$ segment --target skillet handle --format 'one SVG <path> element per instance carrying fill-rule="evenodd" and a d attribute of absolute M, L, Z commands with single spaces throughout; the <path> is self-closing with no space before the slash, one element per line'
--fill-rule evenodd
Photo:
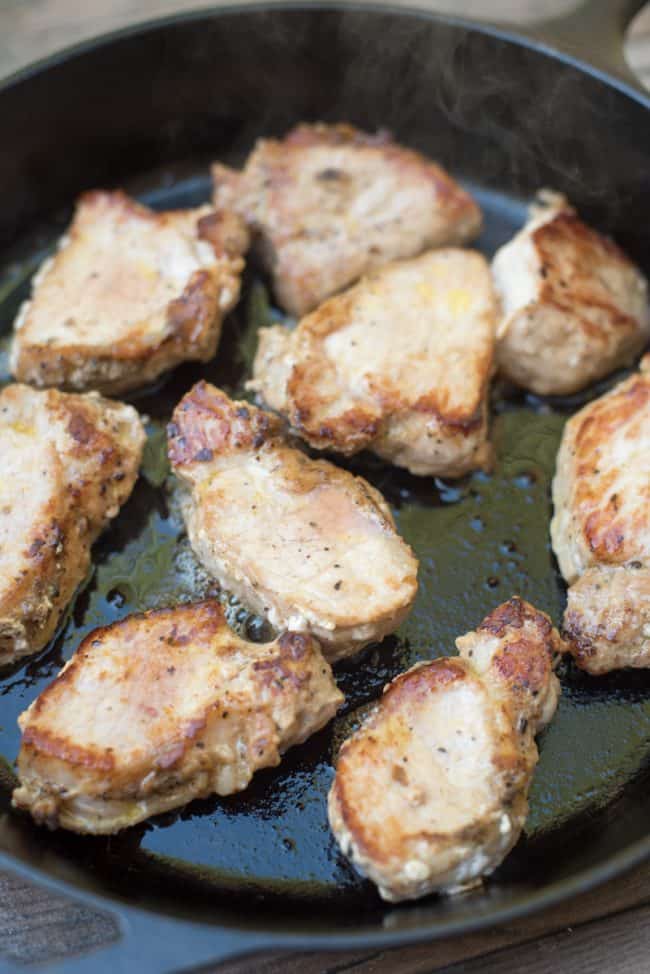
<path fill-rule="evenodd" d="M 61 964 L 48 966 L 48 974 L 163 974 L 175 974 L 209 966 L 210 970 L 224 962 L 268 949 L 269 942 L 243 931 L 214 927 L 185 920 L 178 920 L 159 914 L 111 903 L 106 908 L 117 920 L 120 936 L 112 944 L 78 957 L 67 957 Z M 251 961 L 251 970 L 255 970 L 255 961 Z M 25 974 L 23 968 L 15 974 Z"/>
<path fill-rule="evenodd" d="M 625 34 L 634 17 L 646 4 L 646 0 L 582 0 L 578 7 L 566 14 L 544 20 L 517 30 L 537 44 L 554 49 L 592 68 L 598 73 L 612 78 L 634 94 L 642 94 L 646 100 L 649 96 L 648 92 L 628 65 L 624 55 Z"/>
<path fill-rule="evenodd" d="M 118 917 L 120 935 L 110 944 L 94 948 L 47 963 L 47 974 L 165 974 L 180 974 L 185 971 L 216 967 L 222 963 L 260 952 L 269 946 L 239 932 L 232 932 L 168 918 L 140 911 L 115 909 L 112 904 L 104 911 Z M 4 960 L 0 954 L 0 974 L 25 974 L 26 968 L 22 961 Z M 256 961 L 251 958 L 251 971 L 256 969 Z"/>
<path fill-rule="evenodd" d="M 48 961 L 47 974 L 170 974 L 206 966 L 212 967 L 225 961 L 272 948 L 282 949 L 282 936 L 267 936 L 236 929 L 177 919 L 107 900 L 87 891 L 81 894 L 64 881 L 52 879 L 46 874 L 35 877 L 34 868 L 5 854 L 0 847 L 0 868 L 31 883 L 50 889 L 54 895 L 54 905 L 60 920 L 64 913 L 72 924 L 89 923 L 88 917 L 80 915 L 78 907 L 98 913 L 99 920 L 103 918 L 106 928 L 100 936 L 100 943 L 95 946 L 91 943 L 79 953 L 65 953 L 61 958 Z M 9 956 L 0 948 L 0 974 L 25 974 L 31 962 Z M 251 961 L 251 970 L 255 969 L 255 961 Z"/>

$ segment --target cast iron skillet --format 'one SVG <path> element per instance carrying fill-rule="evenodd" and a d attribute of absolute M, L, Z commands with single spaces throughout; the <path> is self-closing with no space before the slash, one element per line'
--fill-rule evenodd
<path fill-rule="evenodd" d="M 261 773 L 241 797 L 202 801 L 107 840 L 46 833 L 9 809 L 12 766 L 18 747 L 15 717 L 54 675 L 88 629 L 136 609 L 199 595 L 205 587 L 187 549 L 164 470 L 161 425 L 179 396 L 202 374 L 237 392 L 249 366 L 257 325 L 276 316 L 257 270 L 248 271 L 244 300 L 229 323 L 217 359 L 205 368 L 186 367 L 134 400 L 151 418 L 145 473 L 126 508 L 95 549 L 95 573 L 78 597 L 67 625 L 47 650 L 0 678 L 0 839 L 0 862 L 118 912 L 124 936 L 91 960 L 94 971 L 175 969 L 265 947 L 383 946 L 467 931 L 545 906 L 615 874 L 650 853 L 647 765 L 650 752 L 650 678 L 644 672 L 591 680 L 564 663 L 562 704 L 543 739 L 525 837 L 483 890 L 464 897 L 388 907 L 341 859 L 326 826 L 325 798 L 337 746 L 389 678 L 414 661 L 453 651 L 453 637 L 476 625 L 494 605 L 517 591 L 560 620 L 565 594 L 548 544 L 549 488 L 561 427 L 568 413 L 608 384 L 571 401 L 541 401 L 497 385 L 493 405 L 498 464 L 495 472 L 452 483 L 415 478 L 364 456 L 349 464 L 381 487 L 395 509 L 400 529 L 421 556 L 421 591 L 413 614 L 397 634 L 336 671 L 348 703 L 335 725 L 290 753 L 280 768 Z M 32 272 L 68 220 L 73 197 L 90 186 L 124 185 L 155 206 L 179 206 L 207 198 L 209 159 L 240 160 L 260 133 L 281 133 L 300 119 L 348 120 L 365 128 L 388 127 L 398 139 L 439 159 L 475 189 L 488 217 L 479 246 L 489 254 L 524 220 L 523 201 L 542 184 L 566 191 L 588 219 L 613 233 L 633 257 L 650 271 L 650 140 L 648 98 L 628 76 L 618 44 L 626 21 L 642 4 L 633 0 L 592 0 L 578 13 L 527 37 L 413 11 L 334 5 L 234 7 L 175 18 L 93 42 L 22 73 L 0 89 L 0 269 L 0 325 L 7 330 Z M 234 604 L 230 618 L 257 639 L 264 628 Z M 580 60 L 585 39 L 595 44 L 599 66 Z"/>

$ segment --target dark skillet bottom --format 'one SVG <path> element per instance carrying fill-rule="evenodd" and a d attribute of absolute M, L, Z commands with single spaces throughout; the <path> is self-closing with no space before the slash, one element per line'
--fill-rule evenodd
<path fill-rule="evenodd" d="M 645 769 L 650 742 L 650 676 L 641 673 L 591 680 L 564 663 L 561 673 L 564 692 L 556 719 L 540 740 L 541 759 L 531 792 L 531 810 L 524 838 L 485 890 L 453 902 L 430 898 L 414 911 L 383 907 L 371 886 L 360 880 L 338 853 L 328 829 L 325 801 L 337 748 L 388 679 L 417 660 L 454 652 L 454 637 L 475 626 L 494 605 L 518 592 L 560 621 L 565 595 L 549 546 L 550 483 L 563 422 L 579 402 L 545 403 L 497 386 L 493 403 L 493 433 L 499 461 L 493 475 L 477 474 L 455 483 L 415 478 L 364 455 L 348 464 L 379 487 L 393 506 L 400 530 L 421 558 L 420 591 L 413 614 L 397 634 L 336 671 L 347 701 L 344 713 L 330 727 L 288 755 L 280 768 L 259 774 L 245 794 L 223 800 L 203 800 L 109 839 L 90 839 L 38 830 L 28 819 L 8 811 L 0 820 L 0 845 L 56 875 L 70 877 L 94 889 L 206 918 L 255 904 L 251 921 L 259 925 L 290 919 L 293 928 L 322 933 L 334 926 L 359 930 L 373 923 L 397 931 L 431 923 L 475 920 L 496 909 L 509 909 L 548 884 L 573 881 L 578 873 L 621 853 L 633 842 L 646 837 Z M 239 393 L 253 354 L 255 329 L 277 315 L 268 305 L 263 283 L 251 272 L 241 306 L 228 322 L 217 360 L 204 368 L 184 367 L 134 403 L 151 418 L 145 474 L 119 518 L 95 548 L 95 573 L 75 602 L 68 624 L 50 648 L 0 679 L 0 752 L 7 761 L 1 807 L 9 809 L 10 766 L 20 746 L 15 718 L 46 685 L 89 630 L 137 610 L 205 594 L 211 587 L 191 555 L 175 508 L 174 491 L 165 477 L 163 423 L 177 400 L 200 375 Z M 495 194 L 477 191 L 488 220 L 479 247 L 489 255 L 524 220 L 521 204 Z M 142 195 L 157 206 L 188 205 L 207 197 L 207 181 L 199 174 L 166 188 L 163 180 Z M 19 299 L 25 295 L 28 260 L 12 268 L 0 310 L 0 329 L 8 329 Z M 231 621 L 253 638 L 264 638 L 266 628 L 235 603 L 230 606 Z M 52 227 L 38 243 L 38 250 L 61 231 Z"/>

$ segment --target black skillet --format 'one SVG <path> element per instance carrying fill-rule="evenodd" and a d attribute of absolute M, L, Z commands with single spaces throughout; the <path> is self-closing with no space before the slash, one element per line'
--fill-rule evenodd
<path fill-rule="evenodd" d="M 499 460 L 495 473 L 451 483 L 414 478 L 364 456 L 350 463 L 382 489 L 395 509 L 400 528 L 421 558 L 421 591 L 413 614 L 397 634 L 336 671 L 348 702 L 336 725 L 290 753 L 280 768 L 261 773 L 242 796 L 196 803 L 107 840 L 46 833 L 10 810 L 11 767 L 19 745 L 14 719 L 55 673 L 88 629 L 138 608 L 190 597 L 206 589 L 184 542 L 162 460 L 160 426 L 177 398 L 202 374 L 236 391 L 250 362 L 256 326 L 275 316 L 257 271 L 251 269 L 243 302 L 229 323 L 216 361 L 205 368 L 185 367 L 134 401 L 153 418 L 145 473 L 126 508 L 95 549 L 95 573 L 77 599 L 65 630 L 41 655 L 0 679 L 0 863 L 118 913 L 123 937 L 86 962 L 98 973 L 121 970 L 157 973 L 270 947 L 330 948 L 383 946 L 459 933 L 502 922 L 581 891 L 639 861 L 650 852 L 648 757 L 650 753 L 650 676 L 641 672 L 591 680 L 564 663 L 562 701 L 557 717 L 543 738 L 525 837 L 483 890 L 458 899 L 435 898 L 397 907 L 385 905 L 339 856 L 327 829 L 325 799 L 337 746 L 389 678 L 417 659 L 453 652 L 453 637 L 476 625 L 493 606 L 517 591 L 560 620 L 565 594 L 548 543 L 549 485 L 562 424 L 572 410 L 607 384 L 574 401 L 539 401 L 498 385 L 493 398 L 494 434 Z M 68 220 L 72 199 L 86 187 L 124 185 L 155 206 L 181 206 L 207 198 L 209 159 L 240 160 L 260 134 L 281 133 L 300 119 L 348 120 L 367 129 L 386 127 L 400 140 L 439 159 L 475 189 L 486 213 L 486 229 L 478 245 L 489 254 L 524 221 L 523 200 L 544 184 L 565 191 L 589 219 L 615 237 L 650 272 L 650 101 L 626 70 L 620 45 L 624 26 L 642 4 L 633 0 L 590 0 L 580 11 L 525 36 L 405 9 L 333 5 L 236 7 L 176 17 L 81 46 L 11 78 L 0 90 L 0 330 L 7 330 L 35 267 Z M 257 639 L 263 627 L 234 604 L 230 618 Z M 71 972 L 86 965 L 83 959 L 64 963 Z"/>

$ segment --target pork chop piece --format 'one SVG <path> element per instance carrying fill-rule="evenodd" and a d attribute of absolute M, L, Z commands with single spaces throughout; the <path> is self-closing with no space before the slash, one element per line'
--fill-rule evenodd
<path fill-rule="evenodd" d="M 370 135 L 345 124 L 333 125 L 298 125 L 281 140 L 260 139 L 240 173 L 217 164 L 213 168 L 215 207 L 238 212 L 253 232 L 262 260 L 272 277 L 276 299 L 289 314 L 300 317 L 377 266 L 397 258 L 412 257 L 429 248 L 467 242 L 479 234 L 483 217 L 477 203 L 440 166 L 418 153 L 397 144 L 385 133 Z"/>
<path fill-rule="evenodd" d="M 383 899 L 395 902 L 437 892 L 452 893 L 476 885 L 502 862 L 520 835 L 528 810 L 527 794 L 538 757 L 534 736 L 550 721 L 556 709 L 561 687 L 552 669 L 564 645 L 547 616 L 516 596 L 496 609 L 472 632 L 455 641 L 461 658 L 440 658 L 417 664 L 386 686 L 382 697 L 359 730 L 342 745 L 329 798 L 329 821 L 342 850 L 362 874 L 374 881 Z"/>
<path fill-rule="evenodd" d="M 492 265 L 495 283 L 503 305 L 503 317 L 497 333 L 497 360 L 500 371 L 515 383 L 540 395 L 564 395 L 574 393 L 618 368 L 632 363 L 650 338 L 650 321 L 646 278 L 613 241 L 585 225 L 564 197 L 546 190 L 531 209 L 528 223 L 512 240 L 497 252 Z"/>
<path fill-rule="evenodd" d="M 260 330 L 252 386 L 271 407 L 286 415 L 293 429 L 314 448 L 335 450 L 348 456 L 366 448 L 415 474 L 457 476 L 490 463 L 487 399 L 493 359 L 497 310 L 488 264 L 481 254 L 467 250 L 443 249 L 382 267 L 345 292 L 328 300 L 291 330 L 281 325 Z"/>
<path fill-rule="evenodd" d="M 642 562 L 634 562 L 628 566 L 601 567 L 587 570 L 569 589 L 567 607 L 564 617 L 564 633 L 578 666 L 595 676 L 623 668 L 650 668 L 650 567 L 642 567 Z"/>
<path fill-rule="evenodd" d="M 115 395 L 148 383 L 184 360 L 206 361 L 215 356 L 224 316 L 238 300 L 243 261 L 240 254 L 247 244 L 247 232 L 235 214 L 215 214 L 210 207 L 156 213 L 120 192 L 93 191 L 80 197 L 72 224 L 60 242 L 55 256 L 43 264 L 35 279 L 31 299 L 24 304 L 16 320 L 11 356 L 12 374 L 21 381 L 40 386 L 57 386 L 73 390 L 94 389 Z"/>
<path fill-rule="evenodd" d="M 13 384 L 0 391 L 0 455 L 3 467 L 0 476 L 0 666 L 42 649 L 52 637 L 73 594 L 90 569 L 90 546 L 130 495 L 137 477 L 145 436 L 140 418 L 133 407 L 100 398 L 97 394 L 77 395 Z"/>
<path fill-rule="evenodd" d="M 408 614 L 417 592 L 417 561 L 410 547 L 399 537 L 385 499 L 364 480 L 325 461 L 314 461 L 283 439 L 280 419 L 244 402 L 234 402 L 220 390 L 201 381 L 179 402 L 168 430 L 169 454 L 173 470 L 188 489 L 183 502 L 184 518 L 192 548 L 209 573 L 276 628 L 310 632 L 319 640 L 329 661 L 346 656 L 392 632 Z"/>
<path fill-rule="evenodd" d="M 256 770 L 277 765 L 286 749 L 303 741 L 331 719 L 343 700 L 316 641 L 307 635 L 287 632 L 269 644 L 247 643 L 229 629 L 219 602 L 208 601 L 134 615 L 88 634 L 59 675 L 18 719 L 23 735 L 17 765 L 20 784 L 13 793 L 13 806 L 29 811 L 37 823 L 93 834 L 113 833 L 153 815 L 212 794 L 228 795 L 246 788 Z"/>
<path fill-rule="evenodd" d="M 650 360 L 646 357 L 640 370 L 574 415 L 566 425 L 558 454 L 553 490 L 554 516 L 551 525 L 551 540 L 562 573 L 570 587 L 564 624 L 577 664 L 594 675 L 619 667 L 650 667 Z"/>

